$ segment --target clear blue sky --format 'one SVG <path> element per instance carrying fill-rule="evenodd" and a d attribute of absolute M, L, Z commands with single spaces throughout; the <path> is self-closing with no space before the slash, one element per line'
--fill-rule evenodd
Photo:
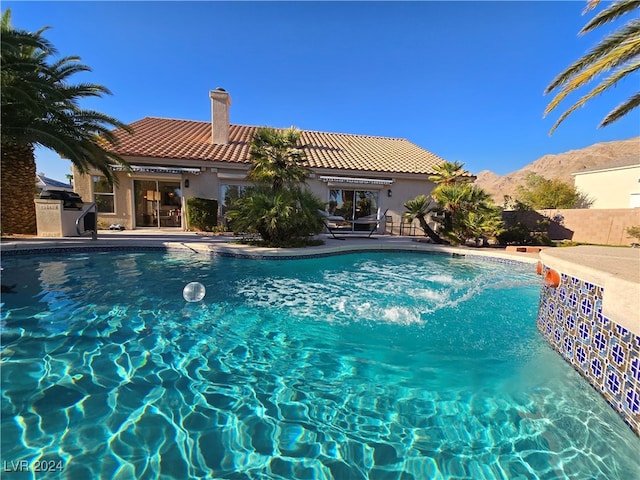
<path fill-rule="evenodd" d="M 208 120 L 210 115 L 209 90 L 223 86 L 232 96 L 231 123 L 283 127 L 294 126 L 308 130 L 402 137 L 451 161 L 459 160 L 473 173 L 488 169 L 502 175 L 513 171 L 548 153 L 559 153 L 600 142 L 630 138 L 640 134 L 640 114 L 637 110 L 611 127 L 596 129 L 606 113 L 640 88 L 638 76 L 630 78 L 570 116 L 550 138 L 548 131 L 562 110 L 543 120 L 543 110 L 551 98 L 542 92 L 555 75 L 597 43 L 611 27 L 583 36 L 576 34 L 593 14 L 582 15 L 585 1 L 489 2 L 170 2 L 2 2 L 2 9 L 12 8 L 14 27 L 35 30 L 45 25 L 52 27 L 46 34 L 62 55 L 79 55 L 94 71 L 75 78 L 108 86 L 114 95 L 84 103 L 128 123 L 147 116 Z M 37 151 L 38 170 L 60 180 L 70 171 L 70 163 L 47 151 Z"/>

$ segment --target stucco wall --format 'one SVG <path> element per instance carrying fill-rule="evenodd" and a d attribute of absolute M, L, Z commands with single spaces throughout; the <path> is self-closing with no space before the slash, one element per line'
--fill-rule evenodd
<path fill-rule="evenodd" d="M 99 225 L 121 224 L 127 229 L 131 229 L 135 228 L 134 223 L 135 212 L 134 208 L 133 191 L 134 180 L 164 180 L 181 181 L 181 175 L 136 174 L 131 176 L 125 172 L 114 172 L 116 178 L 118 183 L 116 188 L 114 188 L 114 213 L 98 213 L 98 219 Z M 81 175 L 74 171 L 74 191 L 79 194 L 86 204 L 93 202 L 94 197 L 92 175 L 101 175 L 97 171 L 87 175 Z M 209 173 L 210 181 L 213 176 Z M 186 176 L 192 178 L 200 176 Z"/>
<path fill-rule="evenodd" d="M 37 227 L 38 236 L 43 237 L 67 237 L 78 236 L 76 222 L 82 212 L 76 209 L 67 209 L 63 208 L 63 201 L 59 200 L 35 199 Z"/>
<path fill-rule="evenodd" d="M 115 213 L 111 214 L 100 213 L 98 217 L 102 224 L 121 224 L 128 229 L 135 229 L 134 220 L 133 183 L 135 179 L 151 179 L 180 181 L 183 186 L 182 192 L 184 203 L 190 197 L 199 197 L 219 200 L 221 184 L 249 184 L 242 177 L 246 170 L 242 168 L 231 169 L 219 167 L 217 168 L 203 168 L 200 174 L 185 173 L 168 175 L 115 172 L 119 182 L 115 192 Z M 391 175 L 383 177 L 394 180 L 391 185 L 371 185 L 337 184 L 333 187 L 318 178 L 323 174 L 353 177 L 370 177 L 363 172 L 326 172 L 322 171 L 308 180 L 307 187 L 324 202 L 329 202 L 329 190 L 333 188 L 356 189 L 360 188 L 379 192 L 379 206 L 382 212 L 387 210 L 387 216 L 392 218 L 394 234 L 400 233 L 400 221 L 405 210 L 403 204 L 421 194 L 429 194 L 435 185 L 428 181 L 426 176 L 398 177 Z M 91 174 L 83 176 L 74 171 L 74 190 L 87 202 L 93 202 L 93 186 Z M 188 179 L 189 187 L 184 183 Z M 390 229 L 383 225 L 388 233 Z M 90 172 L 96 175 L 100 172 Z"/>
<path fill-rule="evenodd" d="M 356 189 L 360 188 L 379 192 L 379 207 L 381 212 L 387 211 L 386 216 L 391 219 L 388 225 L 382 223 L 382 228 L 387 233 L 399 234 L 402 216 L 405 211 L 404 203 L 422 194 L 430 194 L 435 185 L 433 182 L 429 182 L 426 177 L 415 176 L 412 178 L 401 178 L 389 176 L 393 181 L 393 184 L 383 186 L 377 185 L 368 185 L 356 186 L 348 184 L 341 186 L 330 186 L 316 178 L 308 180 L 308 186 L 318 197 L 324 201 L 329 201 L 329 190 L 333 188 Z M 415 229 L 403 229 L 405 236 L 409 232 L 416 232 L 422 236 L 422 231 L 417 228 L 417 220 Z M 368 175 L 361 173 L 353 173 L 350 175 L 336 173 L 336 175 L 343 176 L 368 177 Z M 391 196 L 388 195 L 391 190 Z"/>
<path fill-rule="evenodd" d="M 574 175 L 574 182 L 577 189 L 591 197 L 594 201 L 590 208 L 593 209 L 614 209 L 627 208 L 638 206 L 633 204 L 635 198 L 640 192 L 640 165 L 622 167 L 614 169 L 581 173 Z"/>

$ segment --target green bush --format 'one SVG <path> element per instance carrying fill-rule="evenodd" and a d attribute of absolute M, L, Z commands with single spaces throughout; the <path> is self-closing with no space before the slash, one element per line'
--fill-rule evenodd
<path fill-rule="evenodd" d="M 635 226 L 628 227 L 626 230 L 627 235 L 632 238 L 635 238 L 639 243 L 640 241 L 640 225 L 633 225 Z"/>
<path fill-rule="evenodd" d="M 503 245 L 512 245 L 510 244 L 525 245 L 530 242 L 530 232 L 528 228 L 522 223 L 518 222 L 513 226 L 508 228 L 498 235 L 497 238 L 498 242 Z"/>
<path fill-rule="evenodd" d="M 268 186 L 262 185 L 248 188 L 244 196 L 238 199 L 231 207 L 228 212 L 229 224 L 235 233 L 256 233 L 261 236 L 264 246 L 281 247 L 290 247 L 304 244 L 308 238 L 322 231 L 323 223 L 317 211 L 324 206 L 323 202 L 310 192 L 299 188 L 291 189 L 283 189 L 276 191 Z"/>
<path fill-rule="evenodd" d="M 187 200 L 187 221 L 189 229 L 203 231 L 212 231 L 217 225 L 218 202 L 216 200 L 193 197 Z"/>
<path fill-rule="evenodd" d="M 503 245 L 529 245 L 550 246 L 554 244 L 545 232 L 539 231 L 532 232 L 525 224 L 518 222 L 513 226 L 508 228 L 498 235 L 497 238 L 498 242 Z M 542 228 L 545 224 L 542 222 L 538 222 L 538 228 Z"/>

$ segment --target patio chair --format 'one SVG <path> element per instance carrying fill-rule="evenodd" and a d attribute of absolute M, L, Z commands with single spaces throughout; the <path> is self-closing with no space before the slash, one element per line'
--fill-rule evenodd
<path fill-rule="evenodd" d="M 351 228 L 350 227 L 349 223 L 344 217 L 340 216 L 333 215 L 323 210 L 317 210 L 322 219 L 324 225 L 328 232 L 336 239 L 334 231 L 338 231 L 343 230 L 347 227 Z"/>
<path fill-rule="evenodd" d="M 323 216 L 323 221 L 327 229 L 334 239 L 344 240 L 347 237 L 337 237 L 333 231 L 344 232 L 344 225 L 354 226 L 359 225 L 365 225 L 370 227 L 367 229 L 368 233 L 367 238 L 370 238 L 379 228 L 381 223 L 385 218 L 388 209 L 382 213 L 361 217 L 355 220 L 346 220 L 342 217 Z M 330 220 L 324 220 L 330 218 L 339 218 L 345 223 L 331 225 Z M 350 230 L 348 235 L 357 236 L 359 232 Z"/>

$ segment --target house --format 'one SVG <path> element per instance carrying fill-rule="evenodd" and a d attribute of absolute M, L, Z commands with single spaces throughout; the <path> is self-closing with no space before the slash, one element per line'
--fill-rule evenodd
<path fill-rule="evenodd" d="M 45 190 L 73 191 L 73 187 L 69 184 L 58 181 L 45 176 L 43 173 L 36 173 L 35 185 L 38 192 Z"/>
<path fill-rule="evenodd" d="M 106 224 L 119 223 L 128 229 L 141 228 L 188 228 L 182 215 L 188 197 L 218 199 L 221 219 L 232 199 L 243 194 L 243 189 L 251 183 L 245 178 L 250 166 L 250 142 L 258 126 L 230 125 L 229 120 L 230 94 L 222 89 L 210 91 L 212 122 L 147 117 L 132 123 L 133 135 L 116 131 L 119 144 L 114 150 L 131 165 L 130 173 L 118 166 L 113 166 L 119 183 L 112 189 L 98 171 L 86 176 L 74 171 L 74 187 L 84 200 L 93 199 L 98 207 L 99 217 Z M 427 179 L 435 172 L 433 167 L 444 162 L 442 158 L 404 139 L 350 134 L 302 131 L 302 139 L 312 174 L 306 186 L 327 204 L 328 212 L 353 219 L 387 210 L 397 228 L 404 209 L 403 203 L 421 194 L 428 194 L 435 185 Z"/>
<path fill-rule="evenodd" d="M 574 183 L 576 188 L 595 201 L 590 208 L 597 209 L 623 209 L 640 207 L 640 154 L 636 154 L 599 167 L 585 170 L 574 174 Z"/>

